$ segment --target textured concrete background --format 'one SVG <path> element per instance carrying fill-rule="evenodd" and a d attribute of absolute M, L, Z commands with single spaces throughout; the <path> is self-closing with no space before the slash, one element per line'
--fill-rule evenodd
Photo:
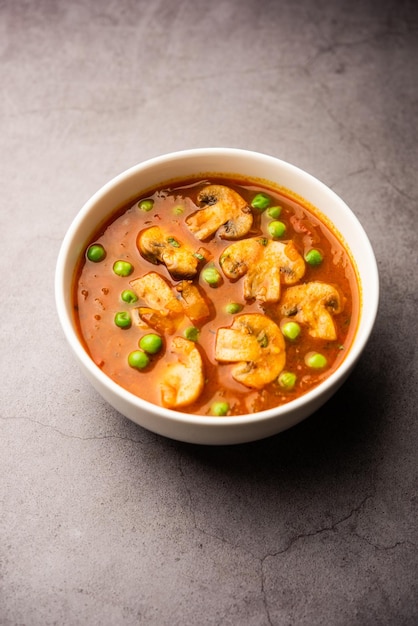
<path fill-rule="evenodd" d="M 0 625 L 252 625 L 416 625 L 418 621 L 417 442 L 417 324 L 418 6 L 414 0 L 270 0 L 110 0 L 102 1 L 0 0 L 1 292 L 0 517 Z M 53 295 L 54 266 L 63 235 L 82 204 L 108 179 L 142 160 L 168 151 L 203 146 L 232 146 L 263 151 L 297 164 L 327 183 L 349 203 L 366 228 L 375 249 L 381 274 L 382 300 L 375 332 L 356 371 L 333 399 L 306 422 L 281 435 L 254 444 L 218 449 L 176 443 L 140 429 L 109 407 L 80 375 L 58 324 Z"/>

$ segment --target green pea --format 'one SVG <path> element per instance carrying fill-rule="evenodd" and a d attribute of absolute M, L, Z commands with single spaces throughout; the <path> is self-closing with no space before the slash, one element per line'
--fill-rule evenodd
<path fill-rule="evenodd" d="M 161 349 L 163 344 L 162 338 L 158 334 L 152 333 L 148 333 L 150 334 L 145 335 L 140 339 L 139 343 L 139 347 L 145 352 L 149 354 L 154 354 L 158 353 Z"/>
<path fill-rule="evenodd" d="M 138 204 L 139 208 L 143 211 L 148 212 L 152 209 L 154 204 L 154 200 L 150 199 L 143 199 L 145 200 L 141 200 Z"/>
<path fill-rule="evenodd" d="M 323 260 L 323 256 L 319 250 L 315 249 L 310 249 L 305 255 L 305 260 L 308 264 L 312 266 L 316 266 L 321 264 Z"/>
<path fill-rule="evenodd" d="M 128 328 L 131 326 L 131 317 L 129 313 L 125 311 L 121 311 L 116 313 L 114 319 L 114 323 L 119 327 L 123 329 Z"/>
<path fill-rule="evenodd" d="M 175 238 L 170 236 L 170 237 L 167 238 L 167 242 L 172 246 L 178 248 L 182 247 L 181 246 L 181 245 Z"/>
<path fill-rule="evenodd" d="M 226 313 L 230 314 L 234 314 L 238 313 L 243 309 L 243 305 L 239 304 L 240 303 L 231 302 L 226 305 L 225 308 Z"/>
<path fill-rule="evenodd" d="M 198 341 L 200 332 L 199 329 L 193 326 L 190 326 L 185 329 L 183 335 L 184 333 L 184 337 L 190 341 L 196 342 Z"/>
<path fill-rule="evenodd" d="M 270 234 L 273 238 L 279 238 L 283 236 L 285 234 L 286 230 L 286 226 L 283 222 L 276 220 L 274 220 L 268 224 L 268 230 Z"/>
<path fill-rule="evenodd" d="M 106 257 L 106 253 L 104 247 L 100 244 L 92 244 L 88 249 L 86 255 L 87 253 L 87 258 L 91 261 L 96 263 L 102 261 Z"/>
<path fill-rule="evenodd" d="M 251 206 L 261 212 L 265 210 L 270 204 L 271 201 L 269 196 L 267 194 L 263 193 L 258 193 L 253 199 L 251 203 Z"/>
<path fill-rule="evenodd" d="M 211 406 L 211 414 L 217 416 L 226 416 L 229 410 L 229 404 L 226 402 L 217 401 L 219 402 L 214 402 Z"/>
<path fill-rule="evenodd" d="M 296 383 L 297 378 L 295 374 L 291 372 L 288 372 L 284 371 L 279 375 L 278 380 L 279 385 L 283 388 L 289 390 L 293 389 Z"/>
<path fill-rule="evenodd" d="M 149 362 L 149 357 L 141 350 L 135 350 L 128 355 L 128 364 L 133 368 L 140 369 L 140 370 L 144 369 L 148 366 Z"/>
<path fill-rule="evenodd" d="M 327 360 L 325 356 L 319 353 L 315 352 L 309 352 L 305 357 L 305 362 L 307 366 L 313 369 L 322 369 L 327 366 Z"/>
<path fill-rule="evenodd" d="M 124 277 L 128 276 L 132 273 L 134 268 L 132 264 L 126 261 L 120 260 L 119 260 L 114 263 L 113 268 L 114 273 L 119 276 Z"/>
<path fill-rule="evenodd" d="M 296 322 L 294 322 L 290 321 L 283 324 L 282 324 L 281 328 L 283 335 L 287 338 L 291 340 L 295 340 L 299 335 L 301 331 L 301 329 L 300 325 Z"/>
<path fill-rule="evenodd" d="M 268 217 L 273 218 L 271 219 L 276 219 L 280 216 L 282 209 L 282 207 L 278 205 L 268 208 L 267 213 Z"/>
<path fill-rule="evenodd" d="M 129 290 L 124 290 L 121 294 L 121 298 L 124 302 L 129 303 L 133 303 L 137 301 L 138 299 L 136 295 L 133 291 Z"/>
<path fill-rule="evenodd" d="M 201 275 L 202 275 L 203 280 L 211 286 L 217 286 L 221 283 L 222 279 L 222 278 L 218 270 L 214 267 L 208 267 L 204 268 Z"/>

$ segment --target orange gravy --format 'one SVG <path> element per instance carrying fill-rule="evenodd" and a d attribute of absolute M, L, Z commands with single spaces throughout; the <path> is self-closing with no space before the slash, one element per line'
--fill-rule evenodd
<path fill-rule="evenodd" d="M 211 415 L 211 405 L 218 401 L 229 403 L 228 415 L 253 413 L 287 403 L 315 387 L 340 365 L 350 347 L 357 328 L 360 298 L 356 272 L 350 256 L 337 234 L 309 208 L 273 188 L 267 188 L 249 181 L 212 179 L 203 181 L 187 180 L 170 188 L 160 188 L 143 197 L 152 199 L 154 203 L 150 211 L 139 210 L 139 199 L 117 211 L 112 219 L 97 232 L 89 243 L 100 243 L 104 248 L 107 256 L 100 262 L 93 263 L 84 256 L 80 261 L 74 280 L 74 312 L 79 334 L 92 360 L 114 381 L 132 393 L 154 404 L 161 405 L 160 379 L 168 361 L 173 358 L 169 347 L 173 336 L 163 336 L 163 350 L 151 356 L 149 366 L 140 371 L 129 366 L 127 358 L 129 353 L 137 349 L 141 336 L 154 331 L 134 322 L 130 328 L 121 329 L 115 325 L 114 319 L 116 312 L 127 311 L 133 315 L 140 302 L 129 304 L 121 300 L 122 290 L 131 289 L 130 281 L 154 270 L 175 288 L 176 282 L 163 264 L 156 265 L 142 257 L 136 245 L 137 233 L 149 226 L 157 225 L 194 250 L 204 248 L 206 257 L 222 276 L 222 282 L 218 287 L 209 286 L 202 278 L 201 272 L 194 280 L 210 303 L 211 316 L 200 324 L 193 324 L 199 328 L 198 348 L 203 361 L 205 376 L 204 390 L 196 401 L 179 409 L 190 414 Z M 275 379 L 262 389 L 251 389 L 233 379 L 231 372 L 233 364 L 217 362 L 213 356 L 217 329 L 231 325 L 235 316 L 225 311 L 225 304 L 232 302 L 242 304 L 242 313 L 263 313 L 280 325 L 279 304 L 263 304 L 256 300 L 246 301 L 243 296 L 243 278 L 233 281 L 226 278 L 218 261 L 222 253 L 232 242 L 215 236 L 200 242 L 185 225 L 185 218 L 197 210 L 197 193 L 208 183 L 222 184 L 237 191 L 249 205 L 256 194 L 262 192 L 270 197 L 272 206 L 280 205 L 282 209 L 279 219 L 286 225 L 285 242 L 292 240 L 302 257 L 312 247 L 320 250 L 324 261 L 316 266 L 306 265 L 306 272 L 301 282 L 320 281 L 336 286 L 344 301 L 343 311 L 333 317 L 337 338 L 332 341 L 313 338 L 303 326 L 299 337 L 293 341 L 286 340 L 286 370 L 296 374 L 296 383 L 292 389 L 283 389 Z M 252 210 L 255 218 L 249 237 L 259 236 L 271 238 L 266 227 L 271 220 L 266 211 Z M 312 351 L 322 353 L 328 362 L 327 368 L 317 372 L 305 364 L 305 355 Z M 130 277 L 117 276 L 111 268 L 116 260 L 130 261 L 134 269 Z M 180 336 L 192 323 L 186 317 L 175 332 Z"/>

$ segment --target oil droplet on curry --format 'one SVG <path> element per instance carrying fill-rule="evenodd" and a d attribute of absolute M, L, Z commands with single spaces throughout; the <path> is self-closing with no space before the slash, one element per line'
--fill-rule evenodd
<path fill-rule="evenodd" d="M 89 243 L 79 264 L 74 283 L 74 312 L 80 337 L 93 361 L 120 386 L 152 403 L 191 414 L 212 415 L 216 418 L 257 412 L 287 403 L 315 387 L 339 366 L 348 351 L 356 331 L 359 308 L 359 292 L 354 265 L 338 234 L 314 209 L 284 190 L 261 186 L 250 181 L 211 179 L 184 181 L 169 187 L 159 188 L 117 211 Z"/>

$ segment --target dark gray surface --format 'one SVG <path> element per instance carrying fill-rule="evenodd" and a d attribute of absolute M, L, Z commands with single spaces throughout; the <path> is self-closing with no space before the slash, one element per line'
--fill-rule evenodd
<path fill-rule="evenodd" d="M 417 478 L 417 317 L 418 13 L 416 2 L 382 0 L 360 2 L 223 0 L 69 2 L 0 2 L 1 165 L 1 408 L 0 621 L 2 625 L 96 624 L 101 625 L 410 625 L 418 623 Z M 59 327 L 54 306 L 53 272 L 62 237 L 81 206 L 105 181 L 139 161 L 168 151 L 207 146 L 251 148 L 283 158 L 311 172 L 338 192 L 359 216 L 375 248 L 381 275 L 382 300 L 375 330 L 359 366 L 338 394 L 309 420 L 287 432 L 259 443 L 218 449 L 176 443 L 140 429 L 110 408 L 81 376 Z"/>

